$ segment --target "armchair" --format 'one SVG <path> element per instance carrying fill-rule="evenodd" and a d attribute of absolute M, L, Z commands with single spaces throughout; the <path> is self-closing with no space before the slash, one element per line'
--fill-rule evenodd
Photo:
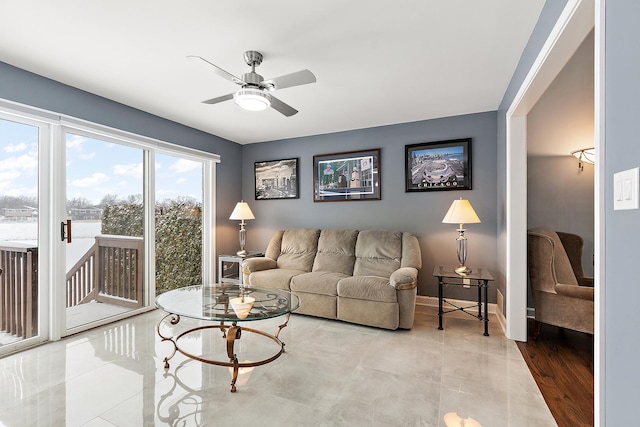
<path fill-rule="evenodd" d="M 575 234 L 557 231 L 556 231 L 569 258 L 573 270 L 579 285 L 582 286 L 589 286 L 593 287 L 593 277 L 585 277 L 582 262 L 582 258 L 584 243 L 584 239 L 580 236 Z"/>
<path fill-rule="evenodd" d="M 535 326 L 533 334 L 534 340 L 538 336 L 542 323 L 549 324 L 591 334 L 594 334 L 594 287 L 580 286 L 573 267 L 559 234 L 550 229 L 541 227 L 528 230 L 528 265 L 529 275 L 535 307 Z M 579 272 L 583 271 L 580 264 Z"/>

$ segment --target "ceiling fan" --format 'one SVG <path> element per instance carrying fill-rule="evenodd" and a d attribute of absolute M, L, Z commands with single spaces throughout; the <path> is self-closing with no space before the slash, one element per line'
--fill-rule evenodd
<path fill-rule="evenodd" d="M 203 58 L 199 56 L 187 56 L 188 59 L 205 66 L 220 76 L 242 87 L 233 93 L 202 101 L 206 104 L 214 104 L 232 99 L 242 108 L 251 111 L 259 111 L 270 107 L 288 117 L 295 114 L 299 111 L 269 93 L 277 90 L 316 82 L 316 76 L 307 69 L 267 80 L 255 72 L 255 68 L 262 63 L 263 55 L 256 51 L 246 51 L 244 55 L 245 63 L 251 67 L 251 71 L 239 78 Z"/>

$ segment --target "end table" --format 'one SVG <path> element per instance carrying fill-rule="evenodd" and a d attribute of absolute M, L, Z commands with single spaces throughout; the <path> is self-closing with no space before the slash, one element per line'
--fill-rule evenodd
<path fill-rule="evenodd" d="M 438 329 L 443 330 L 442 321 L 443 315 L 451 312 L 460 311 L 465 313 L 484 322 L 484 336 L 489 336 L 488 329 L 488 282 L 495 280 L 485 268 L 472 268 L 470 273 L 466 274 L 460 274 L 455 272 L 455 266 L 436 266 L 434 267 L 433 274 L 438 280 L 438 310 L 439 324 Z M 446 283 L 448 285 L 469 286 L 473 286 L 478 288 L 477 304 L 468 306 L 460 307 L 446 300 L 443 295 L 443 287 Z M 455 308 L 443 311 L 443 303 Z M 478 314 L 466 311 L 478 307 Z"/>
<path fill-rule="evenodd" d="M 263 252 L 251 251 L 245 256 L 223 254 L 218 256 L 218 283 L 226 283 L 243 284 L 242 263 L 244 259 L 264 256 Z"/>

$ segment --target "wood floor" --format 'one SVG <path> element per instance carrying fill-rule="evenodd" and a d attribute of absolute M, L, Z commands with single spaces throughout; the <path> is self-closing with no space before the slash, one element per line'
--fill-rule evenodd
<path fill-rule="evenodd" d="M 540 335 L 534 342 L 529 336 L 529 341 L 525 343 L 519 342 L 517 344 L 547 404 L 559 427 L 593 426 L 594 412 L 593 348 L 593 336 L 548 325 L 543 325 Z M 533 331 L 533 321 L 529 322 L 529 331 Z"/>

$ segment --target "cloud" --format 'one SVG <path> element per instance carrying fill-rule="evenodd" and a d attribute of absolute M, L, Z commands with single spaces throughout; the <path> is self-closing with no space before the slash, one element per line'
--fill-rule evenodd
<path fill-rule="evenodd" d="M 202 163 L 184 159 L 180 159 L 173 163 L 170 167 L 170 169 L 178 173 L 183 173 L 191 171 L 202 167 Z"/>
<path fill-rule="evenodd" d="M 5 147 L 5 152 L 10 153 L 18 152 L 20 151 L 24 151 L 27 147 L 28 146 L 24 143 L 20 143 L 16 144 L 11 144 Z"/>
<path fill-rule="evenodd" d="M 143 171 L 143 167 L 142 163 L 133 163 L 124 165 L 118 164 L 113 166 L 113 173 L 116 175 L 126 175 L 136 177 L 142 177 Z"/>
<path fill-rule="evenodd" d="M 19 172 L 15 171 L 3 171 L 1 172 L 0 173 L 0 182 L 7 181 L 5 182 L 11 181 L 15 179 L 20 177 L 21 175 Z"/>
<path fill-rule="evenodd" d="M 0 161 L 0 170 L 5 171 L 20 171 L 24 172 L 33 171 L 37 171 L 38 163 L 37 156 L 26 154 L 24 154 L 17 157 L 9 157 L 4 160 Z"/>
<path fill-rule="evenodd" d="M 102 173 L 95 173 L 90 176 L 85 178 L 73 180 L 72 184 L 77 187 L 93 187 L 108 182 L 110 179 L 106 174 Z"/>
<path fill-rule="evenodd" d="M 66 147 L 69 148 L 75 147 L 80 148 L 85 141 L 89 138 L 83 136 L 72 134 L 67 133 Z"/>

